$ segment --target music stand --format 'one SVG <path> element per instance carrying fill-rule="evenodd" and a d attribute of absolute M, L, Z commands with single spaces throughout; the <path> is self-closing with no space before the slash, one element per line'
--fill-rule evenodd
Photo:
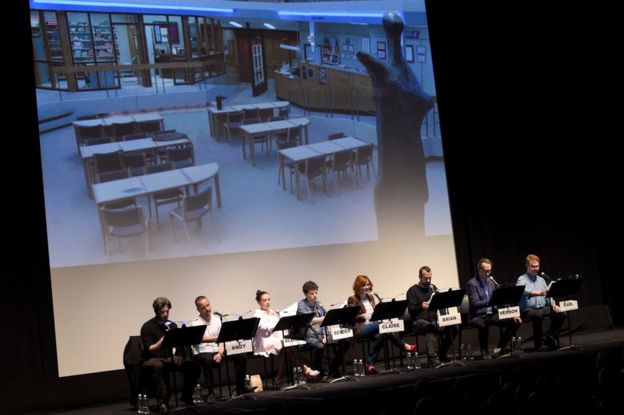
<path fill-rule="evenodd" d="M 273 329 L 273 332 L 278 331 L 289 331 L 287 337 L 292 339 L 301 340 L 305 339 L 305 332 L 301 332 L 310 322 L 314 316 L 314 312 L 281 317 L 277 324 Z M 299 388 L 311 389 L 307 384 L 297 384 L 293 376 L 293 385 L 280 389 L 283 390 L 287 390 Z M 296 347 L 294 350 L 295 357 L 295 361 L 298 362 L 297 349 Z M 287 373 L 290 373 L 290 369 L 288 366 L 288 359 L 286 359 L 287 365 Z"/>
<path fill-rule="evenodd" d="M 161 344 L 161 349 L 171 349 L 171 364 L 175 367 L 173 351 L 173 347 L 189 346 L 201 343 L 207 325 L 201 325 L 199 326 L 194 326 L 177 328 L 172 328 L 165 332 L 163 340 Z M 173 373 L 173 382 L 175 405 L 178 406 L 176 377 Z"/>
<path fill-rule="evenodd" d="M 548 292 L 548 297 L 562 299 L 575 296 L 583 280 L 581 277 L 574 277 L 570 278 L 566 278 L 557 280 L 552 283 Z M 570 316 L 568 313 L 567 320 L 569 339 L 569 345 L 558 349 L 558 351 L 570 349 L 582 349 L 574 345 L 572 341 L 572 336 Z"/>
<path fill-rule="evenodd" d="M 252 339 L 255 335 L 260 319 L 254 316 L 253 318 L 245 319 L 240 318 L 235 320 L 223 322 L 220 330 L 216 343 L 223 343 L 233 341 Z M 226 358 L 226 370 L 229 374 L 229 368 L 228 361 Z M 228 386 L 228 390 L 231 396 L 231 391 L 229 383 Z M 238 397 L 238 398 L 246 396 L 246 394 Z"/>
<path fill-rule="evenodd" d="M 389 302 L 381 302 L 377 304 L 371 317 L 371 321 L 375 321 L 388 320 L 404 316 L 407 305 L 407 300 L 396 301 L 395 299 Z M 384 342 L 384 354 L 386 358 L 385 366 L 387 371 L 383 372 L 379 374 L 388 373 L 394 373 L 390 368 L 387 341 L 385 334 L 383 340 Z"/>
<path fill-rule="evenodd" d="M 347 307 L 329 310 L 326 315 L 321 325 L 322 327 L 326 327 L 334 325 L 349 325 L 353 326 L 360 308 L 359 306 L 354 306 L 350 307 Z M 335 383 L 341 381 L 353 380 L 360 381 L 357 378 L 346 375 L 345 355 L 343 339 L 337 341 L 341 351 L 343 376 L 334 379 L 329 383 Z"/>
<path fill-rule="evenodd" d="M 465 289 L 460 289 L 456 290 L 451 290 L 443 292 L 437 292 L 431 298 L 429 306 L 429 310 L 433 311 L 446 308 L 454 307 L 458 307 L 461 303 L 465 294 Z"/>
<path fill-rule="evenodd" d="M 521 300 L 524 292 L 524 286 L 520 285 L 520 286 L 513 285 L 511 286 L 500 286 L 496 289 L 494 291 L 490 299 L 488 306 L 492 307 L 509 306 L 514 306 L 518 304 Z"/>

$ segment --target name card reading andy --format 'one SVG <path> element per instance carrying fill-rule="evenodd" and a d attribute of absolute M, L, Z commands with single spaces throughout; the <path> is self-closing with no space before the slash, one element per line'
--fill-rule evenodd
<path fill-rule="evenodd" d="M 379 327 L 379 332 L 382 333 L 400 332 L 404 330 L 404 320 L 396 318 L 398 319 L 385 320 L 381 321 Z"/>
<path fill-rule="evenodd" d="M 235 341 L 225 342 L 225 350 L 227 355 L 231 355 L 251 352 L 253 351 L 252 344 L 252 340 L 243 340 L 239 341 Z"/>
<path fill-rule="evenodd" d="M 439 315 L 438 318 L 438 325 L 439 327 L 443 327 L 461 324 L 462 320 L 461 319 L 461 314 L 457 313 L 452 313 L 454 314 Z"/>
<path fill-rule="evenodd" d="M 341 325 L 333 325 L 328 327 L 333 341 L 353 337 L 353 330 L 349 328 L 343 328 L 339 326 Z"/>
<path fill-rule="evenodd" d="M 509 307 L 499 308 L 498 311 L 498 315 L 500 320 L 505 319 L 517 317 L 520 317 L 520 311 L 519 306 L 512 306 L 514 307 Z"/>
<path fill-rule="evenodd" d="M 578 301 L 574 300 L 565 300 L 567 301 L 562 301 L 558 304 L 562 312 L 567 311 L 577 310 L 578 308 Z"/>

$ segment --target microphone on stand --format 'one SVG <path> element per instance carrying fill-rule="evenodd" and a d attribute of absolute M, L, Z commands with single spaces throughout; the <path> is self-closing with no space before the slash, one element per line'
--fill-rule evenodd
<path fill-rule="evenodd" d="M 544 279 L 547 284 L 550 284 L 552 282 L 552 278 L 547 275 L 546 273 L 542 272 L 539 275 Z"/>
<path fill-rule="evenodd" d="M 172 324 L 175 324 L 172 321 L 168 320 L 167 320 L 163 323 L 166 328 L 165 332 L 166 331 L 168 331 L 172 329 Z"/>
<path fill-rule="evenodd" d="M 383 300 L 377 292 L 375 292 L 373 293 L 376 298 L 377 298 L 380 303 L 384 302 L 383 301 Z"/>
<path fill-rule="evenodd" d="M 495 287 L 499 287 L 500 285 L 494 278 L 494 277 L 490 275 L 488 278 L 489 279 L 497 286 Z"/>
<path fill-rule="evenodd" d="M 331 306 L 332 308 L 338 306 L 343 305 L 343 308 L 347 307 L 347 304 L 344 302 L 340 302 L 338 303 L 330 304 L 330 308 Z"/>

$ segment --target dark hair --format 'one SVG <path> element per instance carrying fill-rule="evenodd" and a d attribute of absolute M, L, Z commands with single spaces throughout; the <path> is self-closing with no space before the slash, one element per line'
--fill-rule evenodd
<path fill-rule="evenodd" d="M 260 302 L 261 298 L 264 294 L 270 294 L 267 291 L 259 290 L 256 291 L 256 296 L 255 298 L 257 302 Z"/>
<path fill-rule="evenodd" d="M 207 299 L 207 297 L 203 295 L 199 295 L 201 296 L 196 297 L 195 302 L 196 307 L 198 306 L 198 302 L 204 299 Z"/>
<path fill-rule="evenodd" d="M 431 272 L 431 268 L 430 267 L 425 265 L 420 268 L 418 274 L 420 279 L 421 277 L 422 279 L 423 271 L 430 272 Z"/>
<path fill-rule="evenodd" d="M 492 265 L 493 265 L 492 261 L 490 259 L 486 258 L 480 258 L 477 264 L 477 270 L 479 270 L 481 269 L 481 265 L 482 263 L 486 263 Z"/>
<path fill-rule="evenodd" d="M 308 281 L 304 283 L 302 289 L 303 289 L 303 293 L 306 294 L 310 291 L 318 290 L 318 285 L 313 281 Z"/>
<path fill-rule="evenodd" d="M 172 309 L 172 306 L 170 300 L 165 297 L 157 297 L 153 302 L 152 306 L 155 314 L 159 314 L 163 307 L 167 306 Z"/>

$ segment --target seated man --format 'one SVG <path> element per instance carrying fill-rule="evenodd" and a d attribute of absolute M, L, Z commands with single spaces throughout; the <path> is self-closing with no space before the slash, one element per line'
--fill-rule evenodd
<path fill-rule="evenodd" d="M 435 367 L 441 364 L 440 360 L 445 361 L 449 361 L 446 354 L 459 330 L 454 326 L 448 326 L 441 329 L 437 325 L 437 318 L 435 310 L 429 310 L 430 300 L 433 294 L 437 291 L 437 287 L 431 283 L 432 275 L 431 267 L 423 266 L 419 270 L 419 282 L 408 289 L 406 296 L 408 303 L 408 310 L 412 324 L 412 330 L 417 333 L 425 333 L 425 338 L 426 350 L 428 362 L 430 367 Z M 441 343 L 439 346 L 438 353 L 436 353 L 436 338 L 439 334 L 441 338 Z"/>
<path fill-rule="evenodd" d="M 195 326 L 206 325 L 204 336 L 200 344 L 192 346 L 193 359 L 201 365 L 205 371 L 210 370 L 213 366 L 217 366 L 223 361 L 224 345 L 216 343 L 221 327 L 221 319 L 213 314 L 210 302 L 206 296 L 198 296 L 195 300 L 195 305 L 200 315 L 188 323 L 189 326 Z M 253 391 L 245 385 L 246 365 L 246 358 L 244 354 L 230 356 L 230 360 L 234 362 L 236 380 L 236 390 L 238 396 Z M 212 385 L 207 385 L 210 395 L 209 399 L 214 400 L 213 396 Z"/>
<path fill-rule="evenodd" d="M 531 254 L 526 257 L 525 263 L 526 267 L 526 273 L 518 277 L 516 285 L 521 285 L 525 286 L 525 291 L 520 304 L 521 317 L 525 320 L 532 320 L 533 324 L 533 334 L 535 350 L 552 350 L 556 349 L 554 337 L 557 336 L 565 320 L 565 316 L 553 300 L 547 297 L 548 291 L 548 286 L 544 278 L 538 275 L 540 267 L 540 258 L 536 255 Z M 551 323 L 550 328 L 542 338 L 542 322 L 544 317 L 551 317 Z"/>
<path fill-rule="evenodd" d="M 503 352 L 505 346 L 516 333 L 517 327 L 523 321 L 517 317 L 500 320 L 497 312 L 488 306 L 491 296 L 497 287 L 497 283 L 491 278 L 492 266 L 492 261 L 487 258 L 483 258 L 478 261 L 477 266 L 478 275 L 467 282 L 466 289 L 469 301 L 469 322 L 477 326 L 478 330 L 481 353 L 484 358 L 495 358 L 500 356 Z M 489 356 L 488 346 L 489 328 L 490 325 L 494 325 L 501 326 L 503 330 L 499 341 L 491 356 Z"/>
<path fill-rule="evenodd" d="M 169 371 L 177 369 L 182 371 L 184 375 L 184 386 L 182 400 L 189 405 L 193 405 L 192 393 L 197 381 L 200 369 L 194 362 L 184 359 L 180 356 L 174 356 L 172 349 L 165 349 L 161 347 L 166 332 L 178 326 L 168 319 L 171 303 L 166 297 L 158 297 L 153 302 L 155 317 L 144 323 L 141 329 L 141 337 L 145 362 L 143 366 L 151 371 L 152 377 L 155 383 L 159 409 L 161 413 L 168 412 L 169 393 L 165 381 L 165 376 Z"/>

